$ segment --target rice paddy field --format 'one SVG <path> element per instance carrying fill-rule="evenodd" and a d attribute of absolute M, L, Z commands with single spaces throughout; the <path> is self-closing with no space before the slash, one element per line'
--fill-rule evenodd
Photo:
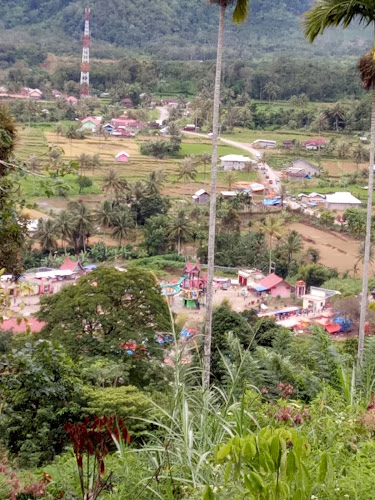
<path fill-rule="evenodd" d="M 17 159 L 26 162 L 31 155 L 35 155 L 43 162 L 47 159 L 50 146 L 55 145 L 63 149 L 65 160 L 78 160 L 82 154 L 91 155 L 99 154 L 102 165 L 94 170 L 90 169 L 81 172 L 92 179 L 94 185 L 79 193 L 75 175 L 67 175 L 64 180 L 69 187 L 68 197 L 72 199 L 78 197 L 82 198 L 90 204 L 95 204 L 104 198 L 101 188 L 104 178 L 112 168 L 118 171 L 119 175 L 130 182 L 145 180 L 150 172 L 157 170 L 162 170 L 168 175 L 163 193 L 173 197 L 190 196 L 200 188 L 208 188 L 210 166 L 199 165 L 195 181 L 185 182 L 177 179 L 178 164 L 182 161 L 185 156 L 192 155 L 198 156 L 206 152 L 211 152 L 211 140 L 195 137 L 183 137 L 179 158 L 171 158 L 159 159 L 141 155 L 139 151 L 140 143 L 150 137 L 138 137 L 134 139 L 122 139 L 110 137 L 106 139 L 90 135 L 83 140 L 71 140 L 57 134 L 49 127 L 34 127 L 20 126 L 18 130 L 18 138 L 15 153 Z M 36 201 L 45 196 L 40 184 L 36 179 L 30 176 L 20 180 L 24 195 L 32 201 Z M 233 187 L 237 181 L 254 181 L 257 177 L 256 172 L 236 172 Z M 220 145 L 218 149 L 219 156 L 230 154 L 243 154 L 242 150 L 226 145 Z M 229 188 L 224 171 L 218 173 L 218 192 Z M 130 160 L 126 163 L 116 162 L 115 155 L 122 151 L 126 151 L 130 156 Z M 52 198 L 41 208 L 44 210 L 55 209 L 61 205 Z M 64 199 L 63 206 L 68 201 Z"/>

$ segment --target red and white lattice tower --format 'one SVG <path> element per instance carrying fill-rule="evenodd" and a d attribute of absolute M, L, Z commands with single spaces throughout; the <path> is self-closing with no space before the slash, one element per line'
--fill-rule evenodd
<path fill-rule="evenodd" d="M 80 89 L 80 94 L 81 98 L 88 97 L 90 96 L 90 83 L 89 79 L 90 63 L 90 24 L 89 20 L 90 14 L 90 9 L 86 7 L 85 12 L 85 22 L 83 42 L 83 47 L 81 68 Z"/>

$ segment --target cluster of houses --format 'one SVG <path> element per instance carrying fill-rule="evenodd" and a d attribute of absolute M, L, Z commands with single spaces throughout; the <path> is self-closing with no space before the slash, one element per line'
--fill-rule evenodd
<path fill-rule="evenodd" d="M 361 201 L 355 197 L 349 192 L 337 192 L 330 194 L 326 194 L 326 195 L 314 192 L 308 194 L 300 193 L 298 197 L 300 201 L 308 206 L 313 207 L 320 206 L 326 209 L 334 211 L 344 211 L 351 207 L 355 207 L 359 208 L 361 205 Z"/>
<path fill-rule="evenodd" d="M 14 93 L 10 92 L 7 88 L 2 86 L 0 89 L 0 99 L 8 99 L 29 100 L 33 100 L 37 101 L 42 100 L 43 96 L 42 92 L 38 89 L 34 89 L 26 87 L 21 88 L 19 92 Z"/>
<path fill-rule="evenodd" d="M 30 299 L 38 302 L 40 296 L 56 293 L 65 285 L 71 284 L 84 274 L 91 271 L 95 266 L 89 266 L 83 267 L 79 261 L 73 261 L 67 256 L 59 269 L 43 267 L 27 271 L 20 279 L 19 284 L 16 284 L 14 277 L 11 275 L 2 275 L 0 278 L 0 288 L 10 297 L 13 302 L 12 306 L 16 305 L 18 300 L 25 302 Z M 13 333 L 21 333 L 29 330 L 34 333 L 39 332 L 46 323 L 39 321 L 31 316 L 20 321 L 16 318 L 8 318 L 0 323 L 0 330 L 5 331 L 13 331 Z"/>
<path fill-rule="evenodd" d="M 99 129 L 101 127 L 107 131 L 109 135 L 121 138 L 130 138 L 135 136 L 135 133 L 144 127 L 145 123 L 127 117 L 126 115 L 121 115 L 120 117 L 114 118 L 107 123 L 102 124 L 102 117 L 98 116 L 89 116 L 80 121 L 80 130 L 95 134 Z"/>
<path fill-rule="evenodd" d="M 293 286 L 273 272 L 265 277 L 261 271 L 256 269 L 240 269 L 238 272 L 238 284 L 243 288 L 242 290 L 244 297 L 248 291 L 253 296 L 253 300 L 250 300 L 250 305 L 254 305 L 258 304 L 258 317 L 273 317 L 278 325 L 294 330 L 300 331 L 307 327 L 310 323 L 315 323 L 325 328 L 328 333 L 333 334 L 345 331 L 348 325 L 341 316 L 340 312 L 335 314 L 330 305 L 331 298 L 337 295 L 341 295 L 339 291 L 319 287 L 311 286 L 308 294 L 304 280 L 298 280 Z M 269 311 L 266 303 L 268 297 L 287 299 L 291 298 L 293 293 L 296 300 L 302 300 L 302 306 L 286 306 L 274 311 Z"/>
<path fill-rule="evenodd" d="M 255 194 L 261 195 L 264 194 L 267 188 L 262 184 L 255 182 L 248 183 L 242 183 L 243 187 L 238 188 L 237 190 L 229 191 L 221 191 L 220 196 L 224 199 L 228 199 L 233 198 L 240 194 L 247 194 L 251 196 Z M 194 203 L 202 205 L 208 203 L 210 196 L 205 189 L 200 189 L 192 195 L 192 199 Z"/>

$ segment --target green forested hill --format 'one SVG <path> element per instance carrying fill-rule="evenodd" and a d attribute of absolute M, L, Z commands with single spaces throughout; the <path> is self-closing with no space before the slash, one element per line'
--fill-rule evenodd
<path fill-rule="evenodd" d="M 137 50 L 166 59 L 209 59 L 214 57 L 218 14 L 217 6 L 209 6 L 202 0 L 0 0 L 1 14 L 0 27 L 5 28 L 2 39 L 8 42 L 39 42 L 45 50 L 61 52 L 75 50 L 82 31 L 84 6 L 90 5 L 92 13 L 93 52 L 101 56 L 108 55 L 108 46 L 105 42 L 133 50 Z M 240 28 L 231 26 L 228 13 L 226 36 L 227 57 L 263 57 L 268 54 L 284 52 L 294 55 L 310 54 L 315 55 L 359 55 L 369 44 L 370 34 L 361 30 L 333 31 L 310 47 L 301 34 L 301 14 L 309 8 L 312 0 L 252 0 L 251 5 L 251 15 L 248 22 Z M 53 32 L 49 34 L 51 23 L 54 23 Z"/>

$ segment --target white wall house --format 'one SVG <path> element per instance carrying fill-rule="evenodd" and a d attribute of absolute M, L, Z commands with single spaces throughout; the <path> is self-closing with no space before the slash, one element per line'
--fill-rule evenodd
<path fill-rule="evenodd" d="M 355 197 L 349 192 L 337 192 L 333 194 L 327 194 L 326 197 L 325 208 L 332 210 L 336 210 L 343 211 L 351 207 L 361 207 L 361 201 Z"/>
<path fill-rule="evenodd" d="M 221 166 L 225 171 L 238 170 L 242 170 L 251 162 L 250 158 L 245 156 L 241 155 L 230 154 L 222 157 L 220 157 L 221 162 Z"/>
<path fill-rule="evenodd" d="M 270 148 L 275 148 L 276 146 L 276 141 L 264 139 L 258 139 L 253 142 L 253 146 L 257 148 L 265 149 Z"/>

